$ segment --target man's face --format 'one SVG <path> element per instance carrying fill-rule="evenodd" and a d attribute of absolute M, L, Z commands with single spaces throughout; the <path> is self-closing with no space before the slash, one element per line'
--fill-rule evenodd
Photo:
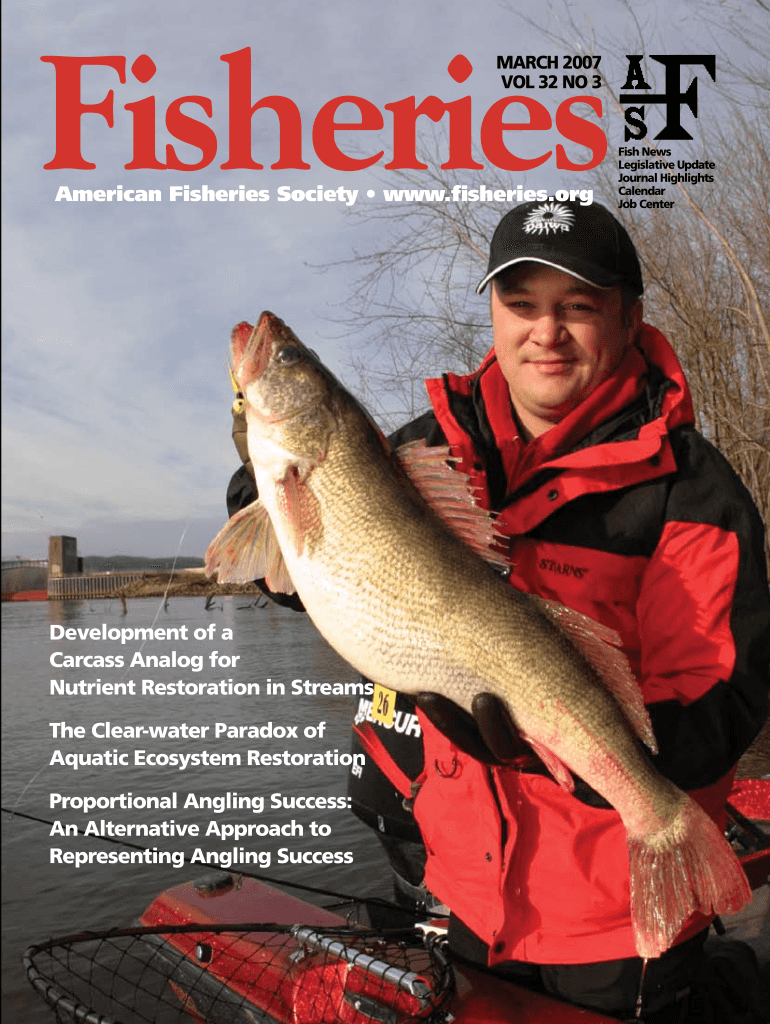
<path fill-rule="evenodd" d="M 640 301 L 623 316 L 621 288 L 597 289 L 561 271 L 536 263 L 524 263 L 521 269 L 499 282 L 493 280 L 491 304 L 496 357 L 508 384 L 513 405 L 525 430 L 532 436 L 539 436 L 567 415 L 614 371 L 640 325 L 642 309 Z"/>

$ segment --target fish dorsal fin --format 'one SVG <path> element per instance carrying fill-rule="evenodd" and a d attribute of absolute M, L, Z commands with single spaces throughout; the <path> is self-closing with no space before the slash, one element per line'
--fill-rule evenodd
<path fill-rule="evenodd" d="M 450 466 L 447 462 L 458 461 L 448 446 L 427 447 L 422 439 L 400 446 L 395 453 L 407 475 L 426 503 L 452 533 L 489 564 L 502 569 L 509 569 L 505 556 L 496 547 L 500 542 L 507 543 L 507 539 L 495 531 L 493 514 L 476 504 L 468 475 Z"/>
<path fill-rule="evenodd" d="M 269 588 L 273 591 L 289 594 L 296 592 L 287 570 L 277 538 L 265 507 L 257 500 L 240 511 L 227 522 L 208 547 L 205 558 L 206 574 L 212 575 L 216 572 L 220 583 L 245 583 L 264 578 Z"/>
<path fill-rule="evenodd" d="M 583 614 L 558 603 L 533 595 L 529 595 L 539 610 L 568 636 L 599 674 L 606 688 L 615 697 L 630 725 L 652 753 L 657 753 L 658 749 L 648 712 L 644 704 L 639 685 L 620 646 L 621 639 L 618 633 L 610 628 Z"/>

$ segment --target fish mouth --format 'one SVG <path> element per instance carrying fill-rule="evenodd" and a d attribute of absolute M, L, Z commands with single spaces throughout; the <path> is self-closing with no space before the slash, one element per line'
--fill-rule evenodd
<path fill-rule="evenodd" d="M 243 342 L 249 326 L 245 321 L 233 330 L 232 345 L 233 364 L 236 368 L 236 376 L 242 387 L 245 383 L 245 377 L 247 372 L 249 382 L 260 378 L 266 370 L 272 349 L 272 321 L 279 319 L 268 311 L 264 311 Z"/>
<path fill-rule="evenodd" d="M 242 388 L 248 383 L 260 378 L 266 370 L 275 345 L 290 343 L 302 345 L 292 330 L 278 317 L 270 311 L 262 311 L 254 327 L 244 321 L 235 326 L 231 335 L 231 355 L 237 381 Z"/>

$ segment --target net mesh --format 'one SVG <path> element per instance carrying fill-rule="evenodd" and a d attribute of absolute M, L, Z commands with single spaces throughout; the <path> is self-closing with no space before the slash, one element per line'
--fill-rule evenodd
<path fill-rule="evenodd" d="M 452 972 L 436 940 L 412 932 L 384 933 L 354 927 L 334 929 L 258 924 L 215 926 L 197 924 L 173 927 L 124 929 L 77 935 L 37 944 L 26 951 L 23 961 L 31 984 L 52 1008 L 58 1024 L 259 1024 L 372 1024 L 407 1024 L 418 1021 L 448 1022 L 452 1016 L 443 1009 L 452 995 Z"/>

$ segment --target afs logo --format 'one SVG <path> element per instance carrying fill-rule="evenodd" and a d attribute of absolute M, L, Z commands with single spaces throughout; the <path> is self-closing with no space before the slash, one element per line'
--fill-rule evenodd
<path fill-rule="evenodd" d="M 625 110 L 625 141 L 645 139 L 648 131 L 645 121 L 645 105 L 665 104 L 666 108 L 666 123 L 662 131 L 654 138 L 666 140 L 692 140 L 691 136 L 681 123 L 681 107 L 686 105 L 696 119 L 698 115 L 698 78 L 694 77 L 684 94 L 680 89 L 680 70 L 683 66 L 703 65 L 714 82 L 716 66 L 715 55 L 650 55 L 651 59 L 665 66 L 665 89 L 663 93 L 640 92 L 621 93 L 619 101 L 622 105 L 643 103 L 644 105 L 630 106 Z M 628 74 L 622 90 L 650 90 L 651 86 L 646 81 L 641 67 L 642 55 L 628 55 Z"/>

